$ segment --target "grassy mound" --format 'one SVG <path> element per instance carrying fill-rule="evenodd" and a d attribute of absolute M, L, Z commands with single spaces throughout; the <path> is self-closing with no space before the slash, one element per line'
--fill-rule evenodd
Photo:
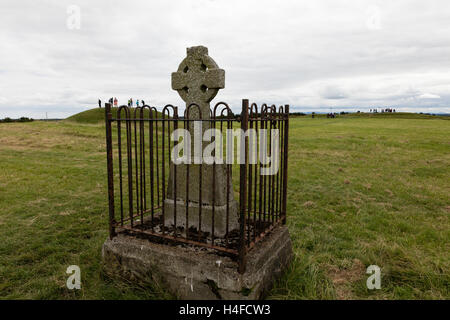
<path fill-rule="evenodd" d="M 100 122 L 105 122 L 105 108 L 95 108 L 93 109 L 87 110 L 71 116 L 64 120 L 69 121 L 80 123 L 85 123 L 96 124 Z M 116 118 L 117 114 L 118 107 L 113 107 L 112 112 L 113 118 Z M 130 108 L 130 117 L 134 119 L 134 112 L 135 108 Z M 149 112 L 147 108 L 144 111 L 144 117 L 148 117 Z M 161 113 L 158 111 L 158 117 L 161 117 Z M 122 111 L 122 115 L 124 116 L 124 111 Z"/>

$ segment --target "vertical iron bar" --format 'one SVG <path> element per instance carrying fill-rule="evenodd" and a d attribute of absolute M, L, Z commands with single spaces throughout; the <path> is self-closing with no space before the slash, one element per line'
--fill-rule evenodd
<path fill-rule="evenodd" d="M 229 219 L 229 201 L 230 183 L 230 179 L 229 181 L 230 174 L 229 169 L 229 165 L 230 164 L 226 163 L 226 211 L 226 224 L 225 243 L 226 247 L 230 246 L 229 245 L 228 238 L 229 227 L 228 225 Z M 223 135 L 223 120 L 221 120 L 220 123 L 220 130 Z M 230 124 L 231 123 L 227 122 L 227 129 L 229 128 Z"/>
<path fill-rule="evenodd" d="M 119 172 L 119 180 L 120 200 L 120 212 L 121 226 L 123 226 L 123 218 L 124 220 L 123 211 L 123 183 L 122 166 L 122 162 L 121 131 L 121 121 L 119 111 L 118 109 L 117 114 L 117 122 L 118 142 L 118 152 Z"/>
<path fill-rule="evenodd" d="M 138 177 L 138 159 L 137 146 L 138 148 L 137 141 L 137 126 L 136 111 L 135 109 L 134 116 L 134 121 L 133 119 L 134 125 L 134 141 L 135 161 L 135 168 L 136 188 L 136 213 L 138 214 L 140 210 L 140 197 L 139 193 L 140 189 L 140 185 Z"/>
<path fill-rule="evenodd" d="M 140 116 L 140 121 L 139 132 L 140 134 L 139 139 L 140 149 L 139 147 L 140 157 L 140 196 L 141 218 L 141 226 L 144 222 L 144 210 L 146 209 L 145 180 L 145 131 L 144 120 L 143 122 L 144 115 L 143 113 L 144 109 L 141 109 Z"/>
<path fill-rule="evenodd" d="M 275 203 L 276 205 L 275 198 L 275 174 L 272 169 L 271 176 L 271 182 L 272 180 L 271 187 L 271 218 L 272 224 L 274 223 L 275 219 Z M 271 138 L 271 155 L 272 161 L 271 165 L 273 168 L 274 164 L 274 160 L 277 155 L 278 154 L 272 154 L 272 129 L 275 128 L 276 130 L 276 123 L 275 119 L 276 115 L 276 108 L 274 113 L 271 114 Z"/>
<path fill-rule="evenodd" d="M 282 145 L 281 142 L 281 129 L 280 114 L 278 111 L 277 116 L 277 128 L 279 133 L 278 136 L 278 151 L 277 158 L 278 168 L 276 176 L 276 199 L 275 201 L 276 205 L 275 210 L 276 218 L 275 216 L 275 221 L 279 221 L 280 209 L 279 203 L 280 195 L 280 186 L 279 179 L 281 167 L 280 165 L 281 163 L 281 158 L 280 160 L 281 155 L 281 151 L 280 150 Z"/>
<path fill-rule="evenodd" d="M 286 225 L 287 205 L 287 195 L 288 163 L 288 142 L 289 120 L 289 105 L 285 105 L 285 117 L 284 138 L 284 161 L 283 176 L 284 174 L 283 181 L 283 212 L 282 223 Z"/>
<path fill-rule="evenodd" d="M 283 114 L 280 113 L 280 126 L 282 129 L 280 133 L 280 141 L 281 139 L 280 148 L 280 180 L 279 201 L 279 208 L 278 219 L 281 219 L 282 215 L 283 190 L 284 165 L 284 148 L 284 134 L 285 130 L 284 113 L 284 108 L 283 110 Z"/>
<path fill-rule="evenodd" d="M 131 137 L 132 133 L 131 120 L 126 120 L 127 136 L 127 157 L 128 179 L 128 192 L 129 208 L 130 226 L 133 227 L 134 218 L 133 217 L 133 177 L 132 172 L 133 168 L 132 159 L 132 139 Z M 128 111 L 127 119 L 129 116 L 130 112 Z"/>
<path fill-rule="evenodd" d="M 266 188 L 267 186 L 267 176 L 266 174 L 262 176 L 263 180 L 263 226 L 263 230 L 265 229 L 266 223 L 265 225 L 267 212 L 266 204 L 267 196 L 266 198 L 267 192 Z M 265 154 L 267 156 L 269 151 L 267 148 L 268 141 L 267 140 L 267 134 L 268 124 L 267 111 L 268 107 L 266 105 L 265 109 L 263 122 L 265 131 L 264 146 L 266 151 Z M 267 164 L 266 163 L 265 168 L 266 169 L 267 168 Z"/>
<path fill-rule="evenodd" d="M 154 228 L 154 176 L 154 153 L 153 146 L 154 148 L 153 142 L 154 144 L 153 138 L 154 140 L 153 133 L 154 125 L 152 120 L 151 122 L 150 120 L 149 127 L 149 146 L 150 168 L 150 194 L 151 216 L 151 228 L 153 232 Z M 153 120 L 153 110 L 149 108 L 149 117 Z M 156 152 L 158 152 L 157 149 Z"/>
<path fill-rule="evenodd" d="M 105 115 L 106 137 L 107 159 L 108 183 L 108 190 L 109 212 L 109 230 L 110 238 L 113 238 L 115 235 L 115 230 L 114 226 L 115 222 L 114 205 L 114 196 L 113 167 L 112 144 L 112 138 L 111 121 L 112 117 L 111 110 L 111 104 L 107 103 L 105 106 Z"/>
<path fill-rule="evenodd" d="M 273 221 L 273 200 L 272 196 L 273 186 L 273 176 L 271 171 L 270 169 L 269 175 L 270 173 L 268 180 L 268 190 L 268 219 L 269 225 L 274 222 Z M 270 168 L 274 167 L 273 166 L 272 144 L 273 113 L 273 111 L 271 107 L 271 112 L 269 118 L 269 150 L 270 156 L 272 163 L 269 164 Z"/>
<path fill-rule="evenodd" d="M 191 144 L 187 145 L 186 143 L 186 145 L 189 149 L 190 150 L 184 152 L 188 152 L 189 157 L 187 160 L 188 163 L 185 164 L 186 174 L 186 185 L 185 183 L 186 191 L 186 200 L 185 198 L 186 204 L 185 202 L 186 210 L 185 208 L 186 214 L 186 221 L 185 225 L 186 233 L 186 239 L 189 239 L 189 174 L 190 162 L 191 164 L 192 157 L 191 150 L 192 152 L 191 145 Z M 189 121 L 185 121 L 184 124 L 184 128 L 185 130 L 189 129 Z M 188 119 L 189 113 L 188 111 L 185 118 Z M 186 141 L 186 137 L 182 139 L 184 144 Z"/>
<path fill-rule="evenodd" d="M 259 170 L 258 174 L 259 178 L 259 199 L 258 226 L 259 232 L 263 223 L 262 224 L 263 207 L 262 201 L 263 199 L 263 191 L 262 187 L 263 187 L 262 165 L 262 159 L 259 160 Z M 259 145 L 260 159 L 262 153 L 263 148 L 265 148 L 265 146 L 263 146 L 263 142 L 265 143 L 264 139 L 260 139 L 261 138 L 263 137 L 264 124 L 263 115 L 263 106 L 261 106 L 260 120 L 260 132 L 261 136 L 259 137 Z"/>
<path fill-rule="evenodd" d="M 158 154 L 159 144 L 158 139 L 159 141 L 158 134 L 158 121 L 155 122 L 156 126 L 155 132 L 156 148 L 156 168 L 157 194 L 157 205 L 160 206 L 160 188 L 159 169 L 159 158 Z M 158 118 L 158 114 L 155 108 L 155 116 L 156 120 Z"/>
<path fill-rule="evenodd" d="M 177 166 L 174 162 L 173 165 L 173 190 L 174 210 L 174 236 L 176 239 L 177 235 L 177 185 L 177 180 L 176 182 L 177 176 Z M 178 113 L 177 108 L 174 108 L 173 121 L 173 131 L 177 130 L 178 126 Z M 171 151 L 170 147 L 169 146 L 169 155 Z"/>
<path fill-rule="evenodd" d="M 247 187 L 247 175 L 248 153 L 248 137 L 244 135 L 244 163 L 240 163 L 240 226 L 239 249 L 239 273 L 244 274 L 246 267 L 246 252 L 245 237 L 246 209 Z M 242 99 L 241 124 L 241 128 L 245 133 L 248 128 L 248 107 L 249 103 L 248 99 Z M 242 144 L 242 138 L 241 141 Z"/>
<path fill-rule="evenodd" d="M 165 134 L 165 112 L 163 109 L 162 116 L 162 145 L 162 153 L 161 158 L 162 156 L 162 170 L 161 174 L 162 182 L 162 191 L 161 189 L 162 195 L 162 233 L 164 236 L 165 232 L 165 207 L 164 203 L 165 197 L 165 138 L 164 140 Z"/>
<path fill-rule="evenodd" d="M 229 245 L 229 223 L 230 203 L 230 192 L 233 192 L 232 185 L 232 181 L 231 177 L 232 173 L 232 164 L 228 163 L 226 165 L 226 171 L 227 177 L 226 181 L 227 185 L 226 190 L 227 190 L 226 199 L 226 244 L 227 248 Z M 232 130 L 233 123 L 231 121 L 227 121 L 227 129 L 231 129 Z"/>
<path fill-rule="evenodd" d="M 201 225 L 202 227 L 202 209 L 203 205 L 202 200 L 202 162 L 204 161 L 201 161 L 199 165 L 199 219 L 198 238 L 199 242 L 202 234 Z M 200 140 L 202 147 L 201 149 L 203 153 L 203 149 L 202 140 Z M 201 119 L 202 118 L 201 114 L 201 110 L 199 110 L 200 118 Z M 194 145 L 195 143 L 195 138 L 194 140 Z M 201 127 L 202 129 L 203 131 L 203 127 Z M 203 123 L 201 122 L 200 122 L 201 124 Z"/>
<path fill-rule="evenodd" d="M 212 243 L 214 246 L 215 218 L 215 206 L 216 186 L 216 138 L 216 134 L 215 130 L 216 126 L 216 116 L 214 111 L 213 120 L 210 126 L 214 131 L 214 147 L 213 164 L 212 169 L 213 167 L 212 182 L 212 189 L 213 187 L 212 194 L 212 231 L 211 235 Z"/>
<path fill-rule="evenodd" d="M 253 217 L 254 221 L 254 228 L 253 237 L 255 241 L 256 239 L 257 221 L 256 217 L 257 213 L 257 195 L 258 187 L 257 189 L 258 181 L 258 162 L 259 156 L 258 158 L 259 152 L 259 146 L 258 125 L 258 120 L 257 122 L 255 118 L 254 124 L 255 126 L 255 136 L 256 134 L 255 140 L 256 146 L 255 150 L 256 154 L 255 155 L 256 159 L 256 163 L 254 165 L 254 179 L 255 177 L 254 186 L 254 203 L 253 208 L 254 212 Z M 256 117 L 258 117 L 257 108 L 256 110 Z"/>
<path fill-rule="evenodd" d="M 251 163 L 250 165 L 251 160 L 250 156 L 249 154 L 247 158 L 248 160 L 248 194 L 247 198 L 248 202 L 247 206 L 247 245 L 250 245 L 251 238 L 250 231 L 251 211 L 252 209 L 252 174 L 253 172 Z M 249 152 L 253 156 L 254 141 L 252 136 L 251 144 L 251 148 Z M 249 123 L 248 127 L 250 127 L 250 130 L 253 129 L 253 123 L 252 119 L 247 119 L 248 123 Z M 250 137 L 246 138 L 249 139 Z M 250 113 L 252 113 L 251 110 Z M 246 133 L 245 131 L 244 134 Z"/>

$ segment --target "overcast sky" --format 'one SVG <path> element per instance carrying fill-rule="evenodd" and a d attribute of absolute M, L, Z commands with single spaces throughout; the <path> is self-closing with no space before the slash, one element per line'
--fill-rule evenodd
<path fill-rule="evenodd" d="M 226 73 L 225 88 L 219 92 L 214 101 L 228 101 L 237 112 L 243 97 L 258 102 L 289 104 L 297 111 L 366 110 L 374 106 L 392 106 L 400 111 L 450 112 L 450 0 L 394 1 L 312 1 L 247 1 L 243 0 L 149 1 L 78 1 L 0 0 L 0 118 L 26 116 L 37 118 L 63 117 L 97 106 L 98 97 L 105 101 L 112 96 L 118 97 L 120 103 L 126 103 L 128 98 L 143 99 L 149 104 L 160 106 L 169 103 L 185 106 L 177 93 L 171 89 L 170 77 L 186 54 L 186 47 L 202 45 L 209 47 L 209 54 Z M 77 21 L 77 9 L 81 17 Z"/>

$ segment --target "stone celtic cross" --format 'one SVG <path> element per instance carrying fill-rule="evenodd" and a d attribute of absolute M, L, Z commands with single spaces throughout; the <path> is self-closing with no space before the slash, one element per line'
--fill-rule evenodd
<path fill-rule="evenodd" d="M 177 225 L 187 228 L 197 228 L 201 220 L 202 229 L 211 232 L 211 227 L 214 221 L 215 231 L 215 236 L 221 237 L 225 235 L 228 226 L 230 231 L 238 229 L 239 225 L 238 221 L 237 204 L 234 199 L 231 182 L 231 175 L 227 183 L 227 173 L 225 164 L 204 164 L 200 167 L 195 164 L 178 164 L 175 171 L 175 165 L 171 163 L 167 196 L 164 202 L 166 224 L 174 224 L 174 206 L 176 201 Z M 187 48 L 187 57 L 180 63 L 177 72 L 172 73 L 172 89 L 176 90 L 185 102 L 187 107 L 194 103 L 200 108 L 194 106 L 189 109 L 189 118 L 196 120 L 200 118 L 199 111 L 203 120 L 210 119 L 210 101 L 215 97 L 219 90 L 225 87 L 225 71 L 219 68 L 215 61 L 208 54 L 208 49 L 203 46 Z M 210 122 L 202 122 L 202 133 L 210 127 Z M 189 213 L 189 226 L 185 226 L 186 216 L 186 206 Z M 174 198 L 175 180 L 180 185 Z M 192 135 L 194 126 L 194 121 L 188 125 Z M 186 176 L 189 171 L 189 177 L 188 186 L 186 191 Z M 199 197 L 200 193 L 202 199 L 200 204 Z M 229 192 L 227 197 L 227 184 Z M 201 179 L 201 191 L 199 183 Z M 202 213 L 200 218 L 200 208 Z M 189 166 L 190 170 L 186 171 Z"/>
<path fill-rule="evenodd" d="M 225 71 L 219 68 L 215 61 L 208 55 L 208 49 L 203 46 L 197 46 L 195 47 L 187 48 L 187 56 L 179 65 L 177 72 L 172 73 L 172 89 L 176 90 L 180 96 L 186 103 L 186 107 L 193 103 L 198 104 L 201 110 L 203 119 L 210 119 L 210 109 L 209 102 L 215 97 L 219 89 L 225 88 Z M 198 109 L 194 107 L 190 113 L 190 118 L 196 118 Z"/>

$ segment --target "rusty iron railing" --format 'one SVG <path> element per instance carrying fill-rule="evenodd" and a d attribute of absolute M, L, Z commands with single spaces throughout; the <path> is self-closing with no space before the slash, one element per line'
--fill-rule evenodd
<path fill-rule="evenodd" d="M 254 103 L 250 105 L 247 99 L 243 99 L 241 116 L 235 116 L 227 104 L 223 102 L 217 103 L 211 111 L 210 119 L 189 119 L 190 110 L 198 106 L 192 103 L 184 113 L 183 117 L 179 117 L 177 106 L 166 105 L 159 113 L 155 107 L 145 106 L 134 108 L 123 106 L 113 110 L 110 104 L 105 105 L 106 137 L 109 210 L 109 232 L 111 239 L 119 233 L 124 233 L 141 236 L 160 243 L 176 243 L 209 248 L 230 256 L 237 260 L 241 274 L 245 271 L 247 252 L 275 228 L 279 225 L 286 223 L 286 204 L 288 165 L 289 105 L 281 106 L 277 109 L 275 105 L 262 104 L 260 108 Z M 194 212 L 189 207 L 189 201 L 185 201 L 185 221 L 184 228 L 177 225 L 177 201 L 173 201 L 173 224 L 166 224 L 164 200 L 167 199 L 168 184 L 173 182 L 171 199 L 177 199 L 177 189 L 185 188 L 186 199 L 189 199 L 190 171 L 198 169 L 186 167 L 185 186 L 177 182 L 177 165 L 173 165 L 170 156 L 172 147 L 171 134 L 176 128 L 187 128 L 192 121 L 210 122 L 210 127 L 221 131 L 239 128 L 245 130 L 252 129 L 256 134 L 252 136 L 244 135 L 241 140 L 244 150 L 244 163 L 232 164 L 226 163 L 226 232 L 224 236 L 216 236 L 215 229 L 214 197 L 216 178 L 216 169 L 212 170 L 213 197 L 211 230 L 202 230 L 202 205 Z M 278 170 L 271 175 L 263 175 L 261 170 L 268 166 L 260 161 L 257 156 L 265 144 L 273 161 L 278 161 Z M 238 194 L 239 229 L 229 230 L 228 220 L 229 208 L 234 194 Z M 199 164 L 199 195 L 198 204 L 202 204 L 202 164 Z M 199 221 L 198 228 L 189 227 L 189 221 L 196 214 Z M 273 141 L 278 144 L 279 148 L 275 155 L 270 154 Z M 264 139 L 258 134 L 264 130 L 268 133 L 268 138 Z M 171 164 L 174 171 L 171 182 L 169 176 Z M 211 166 L 216 166 L 215 160 Z"/>

